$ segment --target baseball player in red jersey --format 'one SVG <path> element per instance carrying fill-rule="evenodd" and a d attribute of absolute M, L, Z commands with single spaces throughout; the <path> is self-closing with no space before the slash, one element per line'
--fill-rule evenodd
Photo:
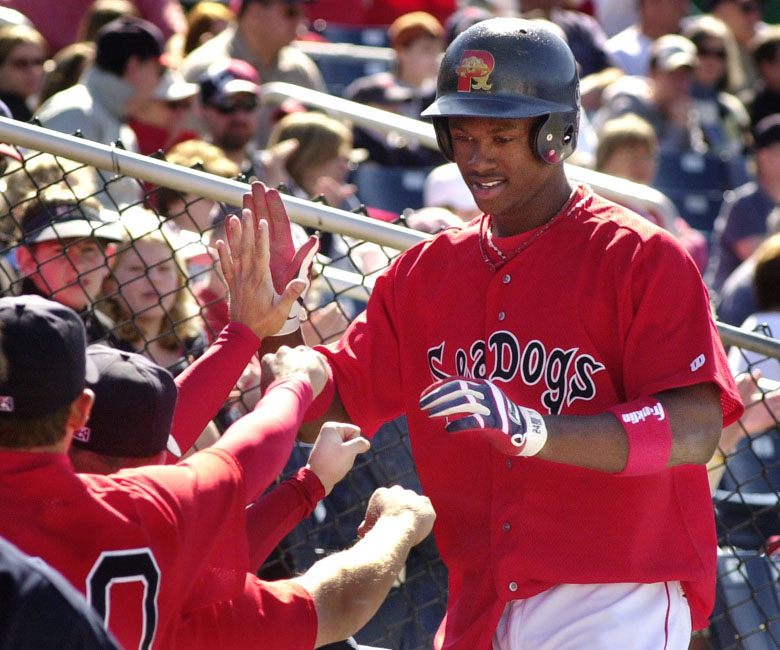
<path fill-rule="evenodd" d="M 693 261 L 669 233 L 567 179 L 562 163 L 576 146 L 580 106 L 576 63 L 566 43 L 541 23 L 500 17 L 470 27 L 449 46 L 440 67 L 436 100 L 423 114 L 432 118 L 441 150 L 458 166 L 483 215 L 461 229 L 450 229 L 402 254 L 376 283 L 367 309 L 336 344 L 323 348 L 333 376 L 305 418 L 352 419 L 368 436 L 383 423 L 405 412 L 422 487 L 437 511 L 436 539 L 450 579 L 448 609 L 434 647 L 456 650 L 652 649 L 688 648 L 691 629 L 705 626 L 715 598 L 716 536 L 705 467 L 723 428 L 743 412 L 710 311 L 707 293 Z M 280 234 L 286 217 L 276 193 L 256 191 L 255 209 Z M 294 336 L 265 344 L 297 341 Z"/>
<path fill-rule="evenodd" d="M 77 314 L 65 306 L 34 296 L 0 299 L 2 331 L 0 393 L 0 493 L 6 504 L 0 512 L 0 532 L 30 554 L 42 556 L 83 592 L 124 648 L 176 648 L 187 614 L 210 611 L 247 593 L 248 569 L 245 506 L 259 495 L 283 467 L 305 409 L 326 381 L 325 364 L 318 354 L 272 358 L 267 365 L 278 378 L 253 412 L 236 422 L 216 444 L 175 466 L 159 466 L 129 470 L 111 476 L 75 475 L 66 454 L 71 437 L 87 420 L 93 395 L 84 385 L 93 376 L 85 354 L 85 329 Z M 296 579 L 271 587 L 252 581 L 256 616 L 245 629 L 268 633 L 258 625 L 266 612 L 294 618 L 297 624 L 274 630 L 269 648 L 309 648 L 347 636 L 374 614 L 411 547 L 430 532 L 434 515 L 427 500 L 402 490 L 379 494 L 367 513 L 361 543 Z M 303 287 L 300 281 L 288 283 L 282 296 L 275 295 L 268 270 L 267 226 L 263 222 L 256 231 L 250 214 L 243 235 L 260 241 L 259 248 L 247 247 L 234 259 L 228 246 L 219 247 L 224 269 L 241 274 L 256 264 L 262 271 L 254 277 L 259 310 L 266 314 L 262 335 L 278 331 Z M 196 639 L 200 647 L 225 647 L 203 635 Z M 243 233 L 238 218 L 228 227 L 238 237 Z"/>

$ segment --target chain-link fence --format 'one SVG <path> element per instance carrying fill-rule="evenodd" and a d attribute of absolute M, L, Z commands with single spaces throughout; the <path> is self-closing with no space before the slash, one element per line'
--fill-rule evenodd
<path fill-rule="evenodd" d="M 118 173 L 120 165 L 102 165 L 104 172 L 91 165 L 39 151 L 21 150 L 23 161 L 8 159 L 0 177 L 0 195 L 5 202 L 0 212 L 0 286 L 5 293 L 35 292 L 54 297 L 82 311 L 92 339 L 144 353 L 177 373 L 202 353 L 227 320 L 224 283 L 215 268 L 210 246 L 220 234 L 225 214 L 236 210 L 246 186 L 241 179 L 210 179 L 202 171 L 154 169 L 137 174 L 143 181 Z M 780 384 L 779 343 L 736 333 L 732 328 L 724 339 L 739 367 L 742 394 L 748 403 L 746 417 L 724 434 L 722 448 L 710 464 L 720 546 L 717 607 L 709 630 L 693 639 L 701 648 L 780 648 L 780 617 L 778 565 L 771 552 L 780 535 L 779 501 L 780 471 L 780 434 L 772 400 Z M 294 220 L 310 231 L 318 227 L 324 245 L 315 269 L 304 332 L 309 344 L 336 339 L 366 304 L 374 276 L 388 266 L 399 251 L 424 236 L 406 231 L 403 219 L 393 226 L 378 224 L 302 201 L 287 203 Z M 373 439 L 371 451 L 359 458 L 351 472 L 275 550 L 260 572 L 269 579 L 296 575 L 321 557 L 353 543 L 369 497 L 377 487 L 398 484 L 420 491 L 404 417 L 384 425 Z M 355 638 L 362 644 L 407 650 L 428 648 L 446 608 L 447 576 L 432 537 L 412 551 L 404 571 L 377 615 Z M 247 371 L 214 422 L 222 430 L 258 400 L 257 374 Z M 280 480 L 306 463 L 308 446 L 298 443 Z M 92 222 L 92 236 L 77 235 L 63 225 L 80 219 Z M 42 236 L 54 218 L 62 227 Z M 119 160 L 124 152 L 110 147 L 111 160 Z M 204 431 L 202 446 L 219 433 Z M 119 195 L 136 197 L 127 204 L 117 201 Z M 50 151 L 61 154 L 52 137 Z M 162 188 L 154 179 L 177 189 Z"/>

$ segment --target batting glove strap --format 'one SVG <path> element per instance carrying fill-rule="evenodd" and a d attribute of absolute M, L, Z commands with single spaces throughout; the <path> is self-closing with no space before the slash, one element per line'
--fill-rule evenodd
<path fill-rule="evenodd" d="M 424 391 L 420 401 L 421 408 L 428 411 L 430 417 L 444 417 L 447 422 L 445 429 L 449 432 L 478 431 L 486 435 L 492 445 L 506 455 L 519 456 L 534 456 L 542 449 L 547 439 L 546 425 L 541 415 L 533 409 L 515 404 L 490 380 L 447 379 L 436 383 Z"/>
<path fill-rule="evenodd" d="M 296 331 L 300 328 L 301 321 L 305 320 L 304 301 L 309 289 L 311 285 L 311 272 L 313 263 L 318 247 L 312 247 L 307 256 L 303 259 L 296 278 L 301 279 L 306 281 L 306 287 L 300 297 L 293 303 L 285 323 L 275 336 L 280 336 L 290 334 Z"/>

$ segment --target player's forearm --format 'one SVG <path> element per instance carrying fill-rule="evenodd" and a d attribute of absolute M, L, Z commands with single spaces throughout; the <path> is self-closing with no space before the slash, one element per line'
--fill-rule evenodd
<path fill-rule="evenodd" d="M 214 446 L 224 449 L 234 455 L 243 469 L 247 503 L 254 501 L 281 471 L 288 458 L 304 413 L 312 399 L 312 387 L 307 381 L 296 377 L 273 383 L 253 410 L 231 426 Z"/>
<path fill-rule="evenodd" d="M 313 471 L 307 468 L 301 468 L 295 475 L 249 506 L 246 515 L 249 549 L 250 571 L 255 572 L 259 569 L 270 553 L 295 526 L 312 512 L 316 505 L 326 494 L 322 483 Z"/>
<path fill-rule="evenodd" d="M 544 446 L 537 456 L 546 460 L 612 473 L 621 472 L 626 466 L 629 454 L 629 441 L 625 429 L 612 413 L 604 413 L 593 416 L 545 416 L 548 436 Z M 722 425 L 722 419 L 718 389 L 712 384 L 700 384 L 661 393 L 655 396 L 662 403 L 671 431 L 671 451 L 666 466 L 686 464 L 706 464 L 716 448 Z"/>
<path fill-rule="evenodd" d="M 202 431 L 217 414 L 260 344 L 260 339 L 247 327 L 241 323 L 231 322 L 222 331 L 205 353 L 176 378 L 178 397 L 171 433 L 183 452 L 189 450 Z"/>
<path fill-rule="evenodd" d="M 399 517 L 381 517 L 374 527 L 353 547 L 319 561 L 304 575 L 294 579 L 303 585 L 313 597 L 318 615 L 318 627 L 317 646 L 345 639 L 363 627 L 378 610 L 401 570 L 414 543 L 413 523 L 411 518 Z"/>

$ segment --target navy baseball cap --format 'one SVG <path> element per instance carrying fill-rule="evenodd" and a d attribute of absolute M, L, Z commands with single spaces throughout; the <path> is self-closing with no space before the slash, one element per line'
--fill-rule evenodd
<path fill-rule="evenodd" d="M 0 363 L 0 414 L 7 413 L 24 418 L 45 416 L 73 402 L 82 392 L 88 382 L 97 378 L 96 368 L 87 359 L 85 326 L 77 313 L 65 305 L 34 295 L 0 298 L 0 340 L 7 364 Z"/>
<path fill-rule="evenodd" d="M 126 238 L 118 220 L 119 215 L 113 211 L 102 208 L 98 210 L 75 200 L 71 202 L 54 201 L 50 203 L 42 201 L 39 210 L 25 219 L 21 225 L 23 241 L 27 244 L 69 238 L 99 238 L 112 241 L 120 241 Z"/>
<path fill-rule="evenodd" d="M 754 138 L 754 149 L 757 150 L 767 148 L 780 141 L 780 114 L 773 114 L 761 119 L 756 125 L 753 132 Z"/>
<path fill-rule="evenodd" d="M 259 96 L 261 89 L 259 76 L 255 68 L 246 61 L 238 59 L 226 59 L 211 64 L 201 76 L 199 80 L 201 102 L 204 104 L 221 105 L 230 97 L 237 94 L 244 93 Z"/>
<path fill-rule="evenodd" d="M 177 398 L 177 388 L 170 372 L 140 354 L 119 350 L 95 343 L 87 348 L 87 357 L 97 370 L 97 376 L 86 383 L 95 394 L 95 401 L 88 421 L 85 426 L 74 434 L 72 446 L 100 454 L 117 457 L 142 458 L 153 456 L 166 449 L 176 456 L 181 456 L 181 452 L 170 434 Z"/>

